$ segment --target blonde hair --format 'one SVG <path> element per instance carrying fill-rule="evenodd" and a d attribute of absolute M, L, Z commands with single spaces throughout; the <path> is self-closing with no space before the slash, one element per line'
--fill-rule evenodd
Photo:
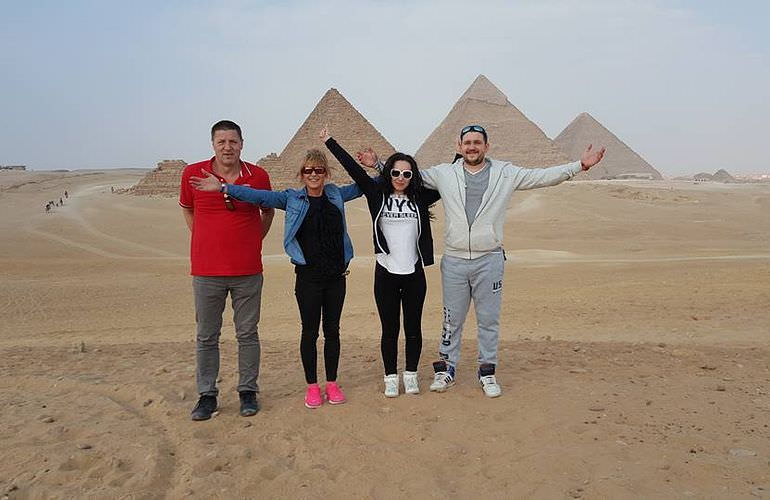
<path fill-rule="evenodd" d="M 318 149 L 311 149 L 306 152 L 305 157 L 297 173 L 297 178 L 302 178 L 302 171 L 307 165 L 311 164 L 315 166 L 323 166 L 326 170 L 326 175 L 327 179 L 331 178 L 331 170 L 326 156 L 324 152 Z"/>

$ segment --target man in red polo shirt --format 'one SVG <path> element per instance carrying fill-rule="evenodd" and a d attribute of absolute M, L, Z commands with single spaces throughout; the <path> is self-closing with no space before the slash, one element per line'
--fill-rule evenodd
<path fill-rule="evenodd" d="M 182 176 L 179 202 L 191 234 L 191 265 L 196 317 L 196 377 L 199 400 L 191 414 L 192 420 L 208 420 L 216 410 L 218 390 L 216 386 L 219 370 L 219 339 L 227 294 L 231 297 L 234 323 L 238 347 L 240 415 L 250 417 L 259 411 L 257 378 L 259 373 L 260 349 L 258 326 L 263 279 L 261 254 L 263 238 L 270 228 L 275 211 L 230 198 L 227 194 L 199 191 L 191 188 L 189 181 L 190 176 L 202 176 L 203 170 L 212 173 L 223 183 L 230 183 L 271 190 L 268 173 L 258 166 L 240 160 L 243 143 L 241 129 L 235 122 L 225 120 L 215 123 L 211 131 L 212 143 L 215 155 L 211 159 L 186 166 Z"/>

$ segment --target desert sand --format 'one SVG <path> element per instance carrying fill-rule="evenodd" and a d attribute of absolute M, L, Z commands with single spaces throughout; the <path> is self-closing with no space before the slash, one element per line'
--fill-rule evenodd
<path fill-rule="evenodd" d="M 428 268 L 429 289 L 423 324 L 424 345 L 420 368 L 422 395 L 387 399 L 383 397 L 378 322 L 372 295 L 373 260 L 369 217 L 362 199 L 351 203 L 348 214 L 355 249 L 342 325 L 340 382 L 350 400 L 345 405 L 309 410 L 303 408 L 304 382 L 298 354 L 299 322 L 293 295 L 293 270 L 282 250 L 280 212 L 265 243 L 265 284 L 260 328 L 262 343 L 261 412 L 251 419 L 237 416 L 235 340 L 228 312 L 223 330 L 220 411 L 210 422 L 191 422 L 188 414 L 196 398 L 194 380 L 194 318 L 188 262 L 188 234 L 175 199 L 112 194 L 109 189 L 133 186 L 147 171 L 119 170 L 62 173 L 0 172 L 0 447 L 0 495 L 12 498 L 476 498 L 770 498 L 770 199 L 770 184 L 734 185 L 664 181 L 582 182 L 513 195 L 506 230 L 507 261 L 498 376 L 504 394 L 495 400 L 484 397 L 475 378 L 475 326 L 472 314 L 467 324 L 457 385 L 442 395 L 427 392 L 440 329 L 441 297 L 438 265 Z M 60 197 L 65 189 L 71 194 L 64 206 L 44 214 L 44 202 Z M 442 207 L 435 207 L 436 253 L 441 254 Z"/>

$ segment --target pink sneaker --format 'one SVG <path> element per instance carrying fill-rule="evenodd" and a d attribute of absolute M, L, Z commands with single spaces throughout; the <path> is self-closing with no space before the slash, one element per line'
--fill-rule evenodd
<path fill-rule="evenodd" d="M 334 405 L 338 404 L 342 404 L 346 402 L 345 396 L 341 389 L 336 382 L 327 382 L 325 388 L 326 398 L 330 404 Z"/>
<path fill-rule="evenodd" d="M 305 398 L 305 406 L 310 409 L 314 409 L 319 408 L 323 403 L 320 386 L 316 383 L 312 384 L 309 384 L 307 390 Z"/>

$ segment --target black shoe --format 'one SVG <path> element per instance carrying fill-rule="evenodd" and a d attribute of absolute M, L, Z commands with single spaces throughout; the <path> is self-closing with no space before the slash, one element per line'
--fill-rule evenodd
<path fill-rule="evenodd" d="M 485 364 L 481 364 L 477 374 L 479 378 L 491 375 L 495 375 L 496 364 L 487 363 Z"/>
<path fill-rule="evenodd" d="M 192 421 L 201 421 L 210 419 L 215 411 L 217 410 L 217 399 L 215 396 L 201 395 L 191 414 Z"/>
<path fill-rule="evenodd" d="M 256 397 L 256 393 L 252 391 L 244 391 L 239 393 L 240 403 L 240 415 L 246 417 L 255 415 L 260 409 L 260 407 Z"/>

